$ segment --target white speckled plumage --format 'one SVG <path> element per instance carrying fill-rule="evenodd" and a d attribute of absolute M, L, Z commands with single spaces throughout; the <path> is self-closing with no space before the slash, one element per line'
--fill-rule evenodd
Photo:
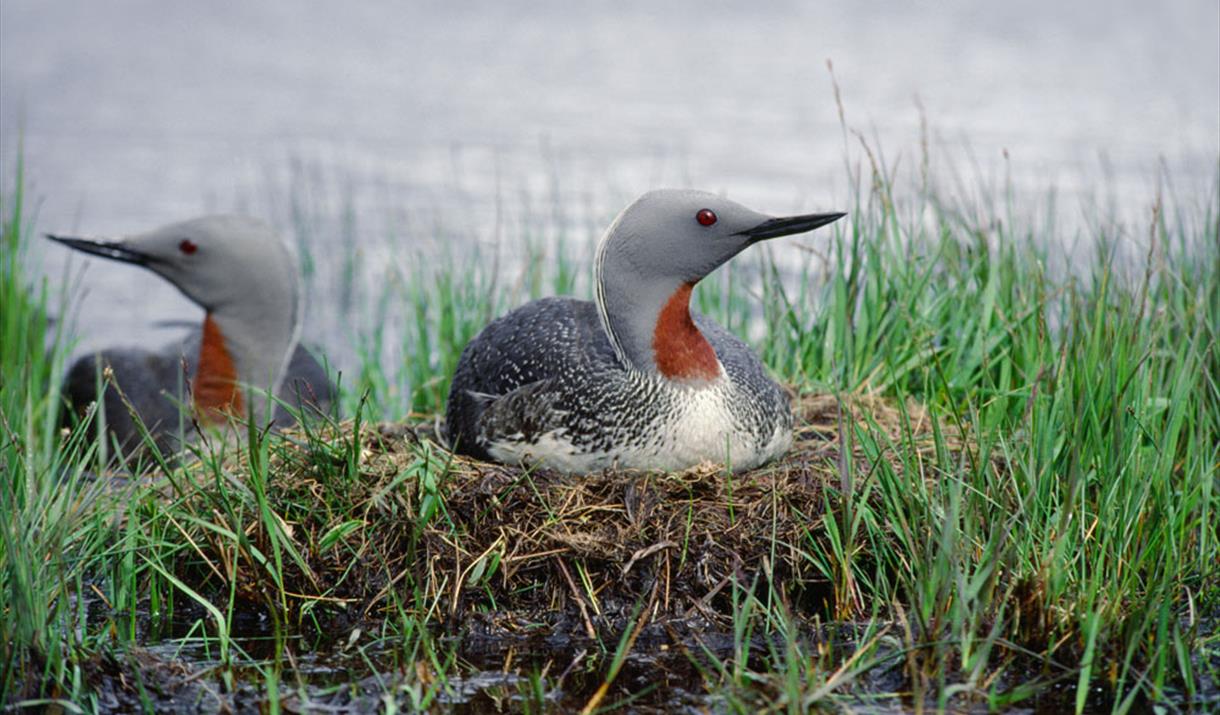
<path fill-rule="evenodd" d="M 705 389 L 669 384 L 655 377 L 654 390 L 671 393 L 669 401 L 675 408 L 654 414 L 637 438 L 595 449 L 586 449 L 573 437 L 570 425 L 556 427 L 531 438 L 518 432 L 487 441 L 486 450 L 494 460 L 507 463 L 524 462 L 565 472 L 585 472 L 617 467 L 675 470 L 706 462 L 731 465 L 735 469 L 749 469 L 781 456 L 790 448 L 792 440 L 791 411 L 777 405 L 770 435 L 756 435 L 742 427 L 733 408 L 735 402 L 750 397 L 740 394 L 740 388 L 725 377 Z"/>
<path fill-rule="evenodd" d="M 596 302 L 544 297 L 491 322 L 463 351 L 450 391 L 445 432 L 456 451 L 507 463 L 522 463 L 570 472 L 587 472 L 609 468 L 677 470 L 709 461 L 747 470 L 782 455 L 791 446 L 793 421 L 787 396 L 744 342 L 687 306 L 692 285 L 723 263 L 758 240 L 810 230 L 839 218 L 843 214 L 820 214 L 774 219 L 703 191 L 651 191 L 623 211 L 603 237 L 596 258 Z"/>

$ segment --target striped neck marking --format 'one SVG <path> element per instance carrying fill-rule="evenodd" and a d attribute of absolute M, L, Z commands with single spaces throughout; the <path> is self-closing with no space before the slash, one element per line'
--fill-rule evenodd
<path fill-rule="evenodd" d="M 221 422 L 227 414 L 241 415 L 244 411 L 243 397 L 237 382 L 238 377 L 235 363 L 225 343 L 224 335 L 209 311 L 205 318 L 197 369 L 192 385 L 192 390 L 196 411 L 209 422 Z"/>
<path fill-rule="evenodd" d="M 712 382 L 720 376 L 721 368 L 713 348 L 694 323 L 689 312 L 689 301 L 694 283 L 684 283 L 672 295 L 659 312 L 654 330 L 652 344 L 656 366 L 663 376 L 670 379 L 697 382 Z"/>
<path fill-rule="evenodd" d="M 633 365 L 612 325 L 606 303 L 604 266 L 610 241 L 610 237 L 621 219 L 621 214 L 615 220 L 599 243 L 594 262 L 595 303 L 603 329 L 606 334 L 617 357 L 624 368 L 632 369 Z"/>

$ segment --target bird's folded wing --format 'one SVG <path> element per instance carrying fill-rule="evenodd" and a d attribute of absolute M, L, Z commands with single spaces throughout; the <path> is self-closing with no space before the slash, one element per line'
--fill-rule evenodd
<path fill-rule="evenodd" d="M 484 407 L 478 419 L 478 440 L 484 444 L 499 442 L 518 442 L 533 443 L 541 436 L 562 426 L 563 412 L 557 408 L 560 401 L 560 395 L 556 381 L 551 378 L 530 383 L 499 396 L 471 393 L 472 398 L 484 403 Z"/>

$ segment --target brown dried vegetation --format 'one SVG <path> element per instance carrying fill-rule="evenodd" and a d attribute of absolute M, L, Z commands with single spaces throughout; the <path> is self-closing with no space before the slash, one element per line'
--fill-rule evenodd
<path fill-rule="evenodd" d="M 853 592 L 826 582 L 809 558 L 807 544 L 824 538 L 822 518 L 852 481 L 842 476 L 847 465 L 858 481 L 873 468 L 861 442 L 919 444 L 916 465 L 934 449 L 933 424 L 922 407 L 869 396 L 813 394 L 797 399 L 798 424 L 795 446 L 782 461 L 734 476 L 710 465 L 672 474 L 607 472 L 578 477 L 491 464 L 454 456 L 435 444 L 430 425 L 337 425 L 327 433 L 274 438 L 267 490 L 268 502 L 305 563 L 284 559 L 283 588 L 290 611 L 310 604 L 351 623 L 377 619 L 392 602 L 423 611 L 436 622 L 465 622 L 474 613 L 501 632 L 562 618 L 591 635 L 603 624 L 621 623 L 637 604 L 649 600 L 652 618 L 676 617 L 726 625 L 730 611 L 728 583 L 750 584 L 756 577 L 781 586 L 780 598 L 797 603 L 794 612 L 814 610 L 843 615 L 852 613 Z M 200 574 L 236 579 L 240 594 L 269 603 L 284 602 L 268 568 L 218 537 L 203 534 L 196 552 L 208 566 Z M 243 531 L 262 554 L 270 553 L 266 521 L 251 509 Z M 905 468 L 897 456 L 873 448 L 897 470 Z M 224 469 L 239 478 L 248 468 L 232 461 Z M 956 450 L 960 444 L 942 429 L 943 443 Z M 204 509 L 208 496 L 185 495 Z M 854 444 L 848 466 L 843 441 Z"/>

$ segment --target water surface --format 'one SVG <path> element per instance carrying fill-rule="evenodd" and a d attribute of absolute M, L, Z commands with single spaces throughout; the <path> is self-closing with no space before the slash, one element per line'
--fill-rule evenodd
<path fill-rule="evenodd" d="M 105 3 L 4 0 L 0 7 L 0 169 L 10 182 L 20 137 L 39 230 L 124 234 L 209 211 L 244 210 L 287 225 L 312 223 L 321 264 L 356 250 L 375 268 L 410 262 L 419 250 L 440 244 L 484 245 L 521 235 L 564 236 L 586 243 L 628 199 L 650 187 L 674 185 L 713 189 L 771 212 L 840 208 L 851 194 L 845 163 L 862 157 L 856 136 L 844 135 L 826 62 L 833 59 L 848 123 L 883 146 L 886 162 L 912 168 L 919 162 L 921 105 L 939 161 L 932 170 L 946 182 L 999 183 L 1007 172 L 1018 191 L 1037 197 L 1054 184 L 1066 201 L 1096 195 L 1121 210 L 1146 211 L 1159 174 L 1168 174 L 1182 196 L 1211 196 L 1220 146 L 1220 10 L 1214 0 L 1159 4 L 1125 1 L 898 4 L 866 1 L 833 3 L 613 2 L 575 9 L 567 2 L 491 3 L 162 2 L 131 0 Z M 89 270 L 68 275 L 85 297 L 79 308 L 80 351 L 121 339 L 143 341 L 169 339 L 157 322 L 199 315 L 175 290 L 131 268 L 72 257 Z M 334 317 L 317 319 L 307 334 L 337 348 L 346 340 Z M 59 281 L 69 254 L 58 247 L 42 247 L 45 270 Z M 347 206 L 358 216 L 354 236 L 339 230 Z M 311 300 L 330 303 L 334 292 L 322 287 Z M 381 276 L 370 267 L 357 280 L 376 283 Z"/>

